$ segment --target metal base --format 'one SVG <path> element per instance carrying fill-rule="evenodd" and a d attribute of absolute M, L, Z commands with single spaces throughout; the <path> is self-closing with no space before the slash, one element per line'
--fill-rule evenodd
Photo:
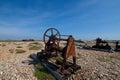
<path fill-rule="evenodd" d="M 64 70 L 64 74 L 60 72 L 60 67 L 57 66 L 52 63 L 48 62 L 49 61 L 45 61 L 41 63 L 43 64 L 42 65 L 49 71 L 50 71 L 51 74 L 58 80 L 66 80 L 69 76 L 70 78 L 71 74 L 75 74 L 76 71 L 80 69 L 81 69 L 81 67 L 77 65 L 76 67 L 72 66 Z"/>

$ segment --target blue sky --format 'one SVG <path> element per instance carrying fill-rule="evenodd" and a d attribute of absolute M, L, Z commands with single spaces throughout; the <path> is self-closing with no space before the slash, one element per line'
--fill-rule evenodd
<path fill-rule="evenodd" d="M 43 38 L 43 34 L 45 30 L 51 27 L 57 28 L 60 32 L 62 34 L 72 34 L 75 38 L 76 39 L 94 39 L 98 37 L 100 37 L 104 39 L 120 39 L 120 0 L 0 0 L 0 39 L 24 39 L 28 38 L 37 39 L 41 39 Z"/>

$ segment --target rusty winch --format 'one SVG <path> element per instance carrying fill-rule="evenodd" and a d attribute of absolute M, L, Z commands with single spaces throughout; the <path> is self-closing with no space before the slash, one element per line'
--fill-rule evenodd
<path fill-rule="evenodd" d="M 69 57 L 72 57 L 73 62 L 72 63 L 72 68 L 73 66 L 74 70 L 77 70 L 78 69 L 78 65 L 76 63 L 76 56 L 75 45 L 74 41 L 75 41 L 73 37 L 71 36 L 73 35 L 61 35 L 59 31 L 57 29 L 53 28 L 50 28 L 45 31 L 43 39 L 45 44 L 45 49 L 41 51 L 45 53 L 46 53 L 44 57 L 44 55 L 38 59 L 48 60 L 48 59 L 52 53 L 56 53 L 54 54 L 56 57 L 60 54 L 57 52 L 61 52 L 61 55 L 63 59 L 62 60 L 61 68 L 60 69 L 60 73 L 62 74 L 66 73 L 64 72 L 67 60 Z M 59 44 L 60 44 L 60 41 L 67 41 L 66 45 L 62 48 Z M 67 39 L 62 39 L 61 36 L 67 36 Z M 38 55 L 40 55 L 39 53 Z"/>

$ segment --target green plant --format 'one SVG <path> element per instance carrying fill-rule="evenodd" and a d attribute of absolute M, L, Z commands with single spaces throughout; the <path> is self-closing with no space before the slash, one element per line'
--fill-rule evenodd
<path fill-rule="evenodd" d="M 42 45 L 40 44 L 42 43 L 36 42 L 32 42 L 34 43 L 29 43 L 28 48 L 29 46 L 29 50 L 40 50 Z"/>
<path fill-rule="evenodd" d="M 22 48 L 22 46 L 17 46 L 17 48 Z"/>
<path fill-rule="evenodd" d="M 38 42 L 32 42 L 34 43 L 30 43 L 29 46 L 38 45 L 42 45 Z"/>
<path fill-rule="evenodd" d="M 60 57 L 59 56 L 56 60 L 56 63 L 60 65 L 63 63 L 63 59 Z"/>
<path fill-rule="evenodd" d="M 109 57 L 115 59 L 120 60 L 120 56 L 111 56 Z"/>
<path fill-rule="evenodd" d="M 98 60 L 102 62 L 106 62 L 110 60 L 106 57 L 101 57 L 96 59 L 98 59 Z"/>
<path fill-rule="evenodd" d="M 14 53 L 14 49 L 9 49 L 10 54 L 11 53 Z"/>
<path fill-rule="evenodd" d="M 37 78 L 39 80 L 56 80 L 49 72 L 46 68 L 41 65 L 37 64 L 35 64 L 34 67 L 35 71 L 34 74 Z"/>
<path fill-rule="evenodd" d="M 35 44 L 39 45 L 41 43 L 37 42 L 34 42 L 30 44 Z"/>
<path fill-rule="evenodd" d="M 1 45 L 2 47 L 6 46 L 3 42 Z"/>
<path fill-rule="evenodd" d="M 20 49 L 16 49 L 16 53 L 25 53 L 27 51 Z"/>
<path fill-rule="evenodd" d="M 37 50 L 41 49 L 41 46 L 33 46 L 29 47 L 29 50 Z"/>

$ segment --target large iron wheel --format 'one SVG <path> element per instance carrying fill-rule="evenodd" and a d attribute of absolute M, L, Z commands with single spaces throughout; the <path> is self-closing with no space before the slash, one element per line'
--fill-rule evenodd
<path fill-rule="evenodd" d="M 43 39 L 45 44 L 46 44 L 50 37 L 53 36 L 56 38 L 56 43 L 59 44 L 60 40 L 60 33 L 57 29 L 53 28 L 50 28 L 45 31 Z"/>

